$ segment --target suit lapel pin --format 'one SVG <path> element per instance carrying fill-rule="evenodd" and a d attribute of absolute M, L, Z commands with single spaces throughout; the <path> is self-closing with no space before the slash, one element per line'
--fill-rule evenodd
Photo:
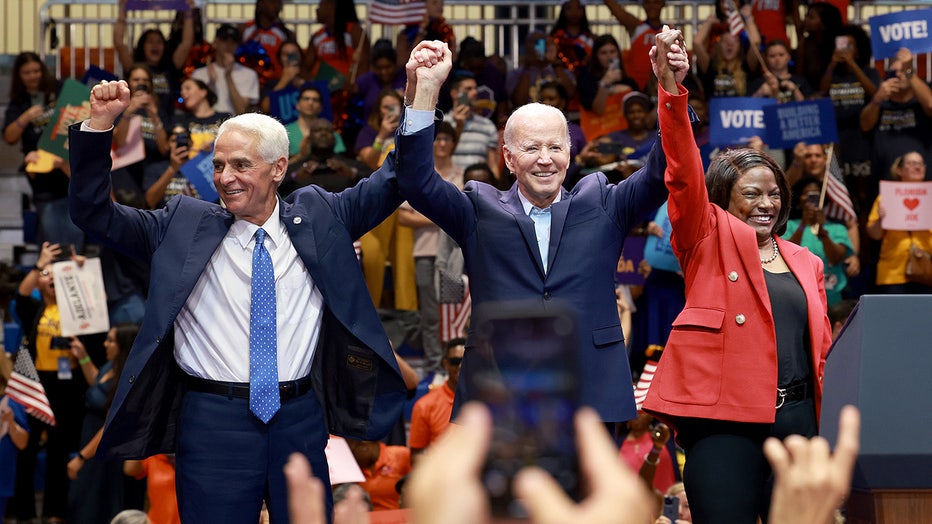
<path fill-rule="evenodd" d="M 293 223 L 296 225 L 300 224 L 302 222 L 302 218 L 300 217 L 294 217 L 293 219 Z"/>

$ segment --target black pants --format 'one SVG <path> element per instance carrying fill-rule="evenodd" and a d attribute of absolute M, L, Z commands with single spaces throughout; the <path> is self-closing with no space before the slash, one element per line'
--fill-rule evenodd
<path fill-rule="evenodd" d="M 799 434 L 810 438 L 818 433 L 813 399 L 809 399 L 787 404 L 778 410 L 774 424 L 756 424 L 704 419 L 682 419 L 677 422 L 677 440 L 685 451 L 684 482 L 694 524 L 755 524 L 758 517 L 766 524 L 769 511 L 773 479 L 771 470 L 762 449 L 763 443 L 770 436 L 782 439 L 791 434 Z"/>

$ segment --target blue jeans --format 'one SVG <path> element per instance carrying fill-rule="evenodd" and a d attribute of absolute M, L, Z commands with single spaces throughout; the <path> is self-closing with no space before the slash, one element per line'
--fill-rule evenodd
<path fill-rule="evenodd" d="M 82 253 L 84 248 L 84 233 L 70 220 L 68 198 L 62 198 L 54 200 L 41 202 L 35 202 L 38 217 L 37 242 L 40 246 L 44 241 L 61 244 L 64 250 L 68 244 L 73 244 L 77 253 Z M 63 256 L 71 256 L 66 251 Z"/>

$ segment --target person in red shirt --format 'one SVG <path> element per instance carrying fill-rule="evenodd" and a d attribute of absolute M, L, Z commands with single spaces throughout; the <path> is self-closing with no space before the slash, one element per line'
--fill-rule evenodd
<path fill-rule="evenodd" d="M 442 364 L 448 375 L 448 379 L 443 385 L 434 388 L 416 402 L 412 412 L 409 439 L 409 444 L 412 454 L 417 455 L 433 442 L 446 430 L 449 425 L 460 368 L 465 350 L 465 338 L 455 338 L 447 342 Z"/>
<path fill-rule="evenodd" d="M 652 75 L 648 53 L 654 42 L 654 36 L 662 29 L 661 13 L 666 4 L 665 0 L 642 0 L 641 4 L 645 12 L 645 19 L 641 20 L 622 7 L 617 0 L 603 0 L 613 15 L 626 30 L 630 40 L 629 50 L 624 57 L 624 70 L 639 86 L 638 90 L 643 91 L 650 80 Z"/>

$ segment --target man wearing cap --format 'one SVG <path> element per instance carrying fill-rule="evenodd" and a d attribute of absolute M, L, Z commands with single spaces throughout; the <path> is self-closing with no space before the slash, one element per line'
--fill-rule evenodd
<path fill-rule="evenodd" d="M 625 95 L 623 99 L 623 112 L 628 125 L 625 130 L 613 132 L 609 134 L 611 141 L 619 146 L 619 151 L 624 161 L 622 171 L 630 174 L 645 164 L 646 158 L 651 149 L 656 137 L 655 118 L 651 118 L 653 105 L 647 95 L 638 91 L 634 91 Z"/>
<path fill-rule="evenodd" d="M 251 106 L 255 105 L 260 100 L 260 87 L 258 75 L 255 71 L 237 62 L 235 54 L 241 42 L 241 36 L 239 30 L 231 24 L 223 24 L 217 29 L 214 42 L 215 52 L 215 57 L 208 60 L 207 66 L 196 69 L 190 76 L 202 81 L 210 86 L 217 96 L 217 101 L 214 105 L 215 111 L 231 113 L 235 115 L 247 112 Z"/>

